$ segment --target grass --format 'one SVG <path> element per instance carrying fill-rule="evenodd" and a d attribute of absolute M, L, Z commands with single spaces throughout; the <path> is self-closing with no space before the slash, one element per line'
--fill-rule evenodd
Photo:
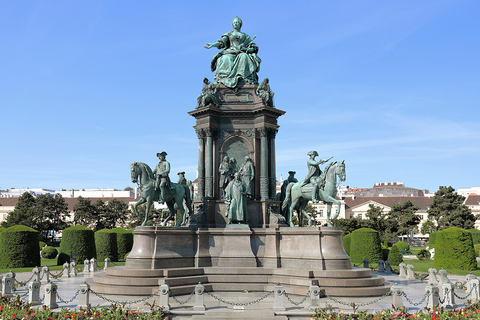
<path fill-rule="evenodd" d="M 63 269 L 63 266 L 59 265 L 57 265 L 57 259 L 43 259 L 42 257 L 41 262 L 42 266 L 37 266 L 40 268 L 44 266 L 48 266 L 51 272 L 52 271 L 58 271 Z M 31 272 L 33 268 L 34 267 L 25 267 L 21 268 L 8 268 L 0 269 L 0 273 L 6 273 L 10 271 L 10 270 L 16 273 L 21 272 Z M 125 261 L 122 261 L 113 263 L 117 266 L 123 266 L 125 265 Z M 77 267 L 83 269 L 84 264 L 78 264 Z M 96 262 L 101 266 L 103 266 L 103 262 Z"/>
<path fill-rule="evenodd" d="M 414 267 L 414 271 L 417 272 L 422 272 L 427 273 L 429 268 L 433 267 L 434 261 L 432 260 L 416 260 L 411 259 L 413 260 L 404 260 L 404 263 L 408 264 L 411 263 Z M 480 267 L 477 262 L 477 269 L 472 271 L 467 270 L 449 269 L 444 269 L 446 270 L 448 274 L 457 275 L 466 275 L 470 273 L 474 274 L 476 276 L 480 276 Z M 398 266 L 393 268 L 398 269 Z"/>

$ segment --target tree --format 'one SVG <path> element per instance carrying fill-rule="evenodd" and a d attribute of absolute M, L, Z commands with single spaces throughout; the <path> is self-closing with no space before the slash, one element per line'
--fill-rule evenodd
<path fill-rule="evenodd" d="M 422 224 L 421 229 L 421 233 L 424 234 L 430 234 L 430 233 L 435 231 L 435 223 L 432 221 L 428 219 Z"/>
<path fill-rule="evenodd" d="M 36 229 L 37 227 L 36 223 L 38 214 L 38 208 L 36 207 L 35 198 L 29 193 L 25 191 L 19 198 L 15 207 L 13 211 L 8 214 L 6 221 L 2 222 L 2 226 L 6 228 L 11 227 L 15 225 L 22 225 L 27 226 L 31 228 Z"/>
<path fill-rule="evenodd" d="M 361 219 L 357 217 L 353 218 L 347 219 L 340 218 L 342 219 L 332 219 L 332 223 L 337 227 L 341 229 L 346 234 L 352 233 L 352 232 L 365 226 L 365 224 L 362 219 Z"/>
<path fill-rule="evenodd" d="M 105 207 L 104 214 L 101 219 L 102 223 L 105 228 L 112 229 L 118 226 L 124 226 L 128 217 L 129 213 L 128 206 L 127 204 L 114 198 L 107 203 Z"/>
<path fill-rule="evenodd" d="M 397 235 L 408 235 L 410 229 L 414 229 L 418 228 L 418 225 L 421 220 L 421 217 L 415 213 L 420 209 L 414 205 L 410 200 L 408 200 L 401 204 L 393 204 L 389 213 L 388 214 L 388 218 L 397 221 Z"/>
<path fill-rule="evenodd" d="M 449 227 L 456 227 L 464 229 L 473 229 L 476 218 L 468 207 L 463 204 L 465 199 L 463 196 L 456 193 L 454 188 L 450 186 L 448 187 L 440 186 L 438 191 L 434 195 L 432 204 L 428 210 L 427 210 L 429 218 L 433 219 L 436 223 L 436 230 L 442 230 Z"/>
<path fill-rule="evenodd" d="M 128 186 L 126 187 L 125 187 L 123 191 L 133 191 L 134 189 L 132 187 Z"/>
<path fill-rule="evenodd" d="M 80 196 L 77 200 L 77 202 L 74 206 L 73 211 L 74 209 L 74 219 L 75 225 L 79 225 L 88 226 L 93 224 L 96 222 L 95 215 L 95 207 L 91 204 L 91 200 L 84 198 Z"/>
<path fill-rule="evenodd" d="M 383 208 L 379 206 L 375 206 L 374 204 L 370 204 L 366 214 L 367 219 L 364 222 L 365 227 L 371 228 L 379 232 L 380 240 L 381 238 L 382 243 L 392 243 L 396 242 L 398 231 L 398 222 L 390 217 L 388 214 L 384 214 Z"/>

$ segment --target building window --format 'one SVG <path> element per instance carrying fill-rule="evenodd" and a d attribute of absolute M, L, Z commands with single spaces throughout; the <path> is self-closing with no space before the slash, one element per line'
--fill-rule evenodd
<path fill-rule="evenodd" d="M 358 218 L 361 219 L 363 219 L 363 215 L 362 214 L 358 214 Z"/>
<path fill-rule="evenodd" d="M 320 209 L 319 212 L 319 217 L 323 217 L 324 216 L 323 213 L 323 209 Z"/>
<path fill-rule="evenodd" d="M 350 219 L 353 218 L 354 218 L 354 214 L 352 213 L 350 213 Z"/>

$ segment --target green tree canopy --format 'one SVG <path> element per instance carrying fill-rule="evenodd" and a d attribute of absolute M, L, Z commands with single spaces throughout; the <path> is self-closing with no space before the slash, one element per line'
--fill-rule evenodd
<path fill-rule="evenodd" d="M 476 218 L 471 211 L 464 203 L 465 197 L 456 193 L 454 188 L 450 186 L 448 187 L 440 186 L 438 191 L 435 193 L 432 204 L 428 210 L 428 216 L 436 222 L 436 230 L 442 230 L 451 227 L 456 227 L 464 229 L 469 229 L 474 228 L 474 225 Z"/>
<path fill-rule="evenodd" d="M 396 221 L 396 235 L 408 235 L 410 229 L 417 229 L 418 225 L 421 220 L 420 216 L 415 213 L 420 209 L 414 205 L 410 200 L 407 200 L 401 204 L 393 204 L 389 213 L 388 214 L 388 218 Z"/>

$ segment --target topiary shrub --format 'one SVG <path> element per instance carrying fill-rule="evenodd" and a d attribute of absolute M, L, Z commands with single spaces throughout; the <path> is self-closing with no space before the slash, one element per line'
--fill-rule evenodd
<path fill-rule="evenodd" d="M 46 247 L 46 243 L 42 241 L 39 241 L 39 247 L 41 251 L 44 247 Z"/>
<path fill-rule="evenodd" d="M 115 233 L 108 229 L 103 229 L 95 232 L 95 244 L 98 261 L 104 261 L 104 259 L 108 257 L 113 262 L 118 261 L 117 240 L 116 233 Z"/>
<path fill-rule="evenodd" d="M 94 232 L 90 229 L 81 225 L 77 225 L 64 229 L 62 233 L 62 240 L 61 240 L 59 253 L 57 257 L 57 265 L 61 265 L 66 262 L 70 262 L 70 255 L 72 251 L 76 253 L 76 259 L 78 263 L 82 263 L 86 259 L 90 259 L 96 256 L 96 252 L 94 236 Z"/>
<path fill-rule="evenodd" d="M 428 245 L 430 249 L 435 248 L 435 245 L 437 232 L 434 232 L 429 235 L 429 243 Z"/>
<path fill-rule="evenodd" d="M 431 257 L 431 255 L 429 251 L 424 248 L 422 248 L 416 255 L 419 260 L 429 260 Z"/>
<path fill-rule="evenodd" d="M 351 233 L 344 236 L 343 237 L 343 246 L 345 251 L 347 255 L 350 255 L 350 251 L 351 239 L 352 234 Z"/>
<path fill-rule="evenodd" d="M 34 267 L 42 265 L 41 264 L 40 254 L 38 245 L 39 241 L 39 232 L 27 226 L 17 225 L 3 230 L 0 234 L 0 268 Z"/>
<path fill-rule="evenodd" d="M 437 233 L 435 246 L 434 267 L 438 270 L 442 268 L 447 269 L 470 270 L 476 270 L 477 265 L 471 232 L 455 227 L 451 227 L 438 232 Z"/>
<path fill-rule="evenodd" d="M 370 262 L 375 263 L 383 257 L 380 239 L 378 231 L 368 228 L 361 228 L 352 232 L 350 250 L 350 258 L 353 263 L 361 263 L 366 257 Z"/>
<path fill-rule="evenodd" d="M 391 266 L 398 266 L 402 261 L 403 263 L 403 257 L 398 247 L 394 245 L 390 250 L 389 255 L 388 253 L 388 258 L 387 260 L 389 261 Z"/>
<path fill-rule="evenodd" d="M 394 244 L 394 246 L 395 246 L 399 249 L 400 253 L 407 253 L 410 249 L 410 247 L 408 243 L 404 241 L 400 241 Z"/>
<path fill-rule="evenodd" d="M 41 253 L 41 257 L 45 259 L 52 259 L 56 258 L 58 253 L 57 249 L 51 246 L 46 246 L 46 247 L 42 249 Z"/>
<path fill-rule="evenodd" d="M 480 257 L 480 244 L 474 244 L 474 248 L 476 255 L 476 257 Z"/>
<path fill-rule="evenodd" d="M 118 227 L 111 230 L 112 232 L 116 233 L 118 258 L 121 259 L 119 258 L 125 257 L 126 254 L 130 252 L 133 246 L 133 238 L 134 240 L 133 234 L 131 231 L 120 228 Z"/>
<path fill-rule="evenodd" d="M 473 245 L 480 244 L 480 230 L 474 229 L 473 229 L 466 230 L 471 233 L 472 237 Z"/>

